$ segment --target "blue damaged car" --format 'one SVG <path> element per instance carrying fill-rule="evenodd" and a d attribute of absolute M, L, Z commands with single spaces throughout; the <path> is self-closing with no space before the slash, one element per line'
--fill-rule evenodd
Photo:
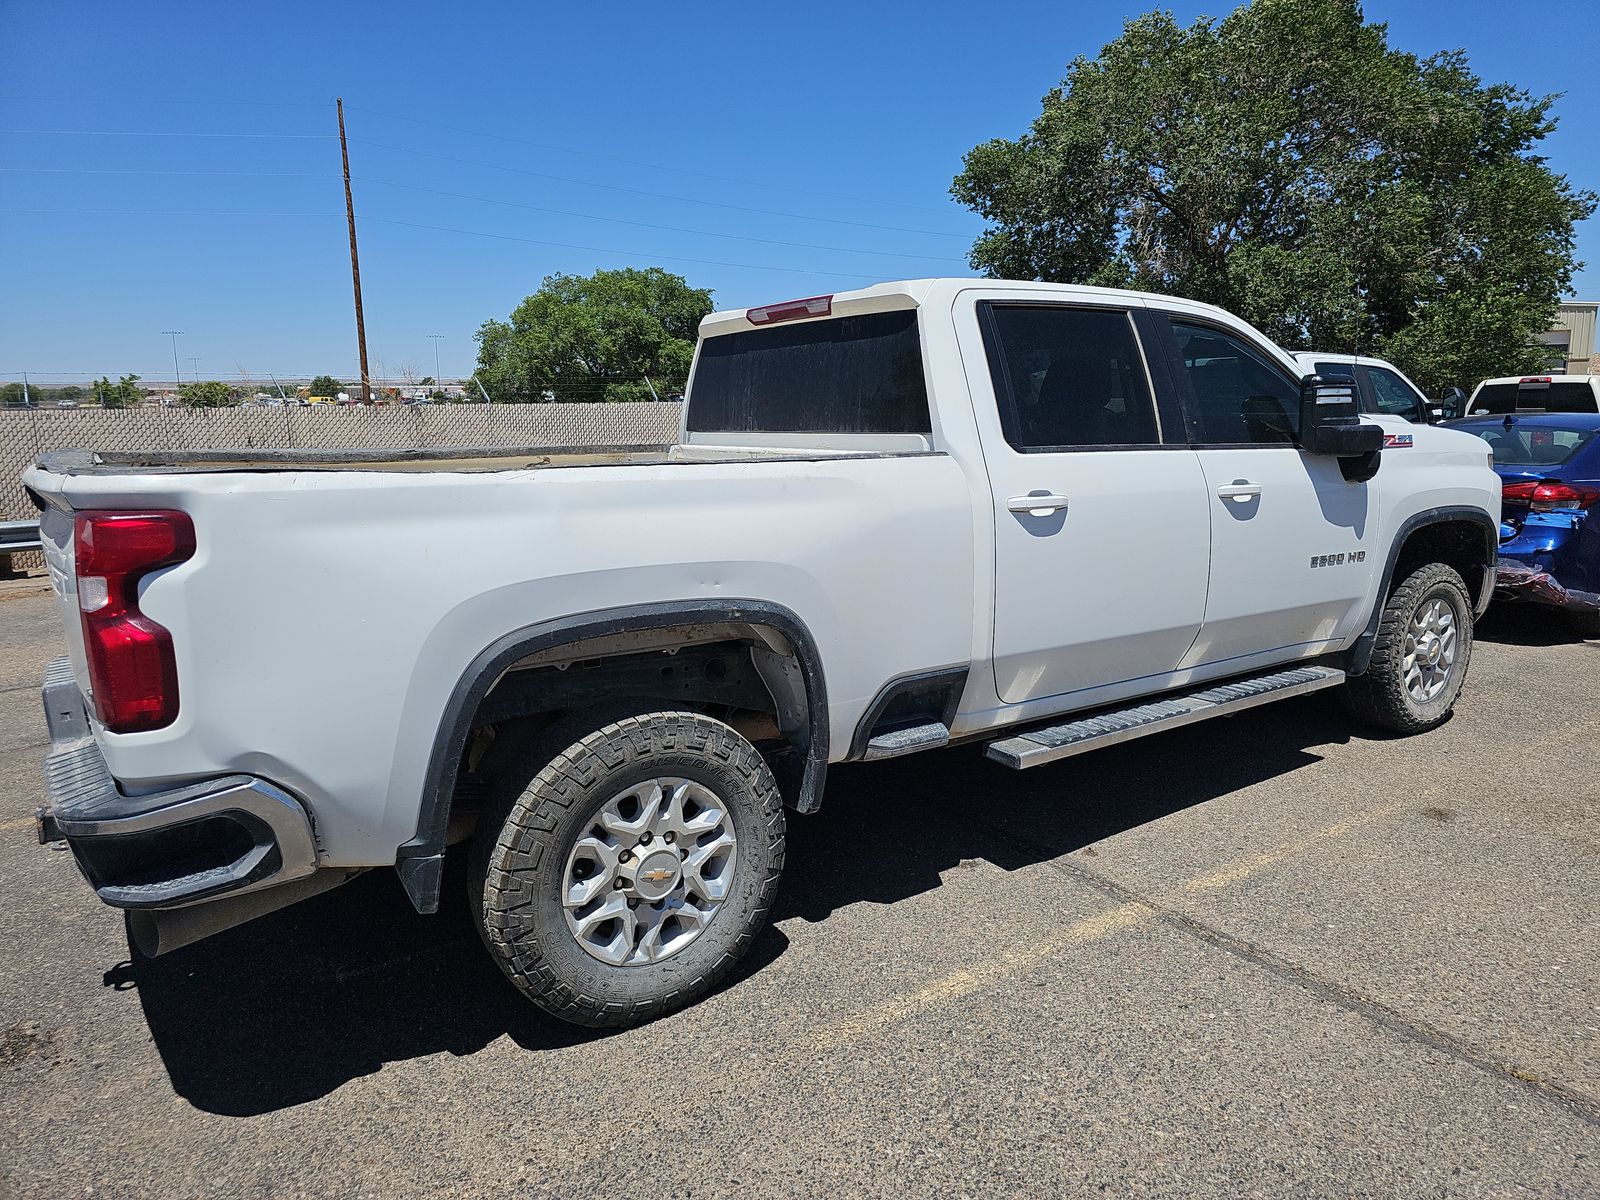
<path fill-rule="evenodd" d="M 1522 412 L 1469 418 L 1449 423 L 1451 427 L 1479 436 L 1494 449 L 1494 468 L 1501 477 L 1503 502 L 1498 592 L 1502 598 L 1545 604 L 1565 610 L 1583 636 L 1600 637 L 1600 414 Z"/>

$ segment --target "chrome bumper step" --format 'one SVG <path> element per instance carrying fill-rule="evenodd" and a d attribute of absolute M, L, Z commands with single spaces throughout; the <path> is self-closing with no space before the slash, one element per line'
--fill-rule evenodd
<path fill-rule="evenodd" d="M 1316 665 L 1284 670 L 1261 676 L 1235 680 L 1187 694 L 1141 703 L 1124 709 L 1104 711 L 1059 724 L 1007 736 L 988 743 L 984 752 L 990 759 L 1017 770 L 1031 768 L 1089 751 L 1215 717 L 1230 715 L 1263 704 L 1313 692 L 1343 683 L 1347 674 L 1338 668 Z"/>

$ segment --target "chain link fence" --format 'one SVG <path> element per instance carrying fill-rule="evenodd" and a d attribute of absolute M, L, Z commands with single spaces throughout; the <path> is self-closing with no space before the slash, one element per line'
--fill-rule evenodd
<path fill-rule="evenodd" d="M 295 406 L 265 408 L 0 410 L 0 519 L 33 517 L 35 511 L 20 482 L 21 472 L 42 452 L 72 448 L 118 451 L 166 449 L 348 449 L 569 446 L 667 443 L 676 437 L 682 406 L 672 402 L 493 405 L 444 404 L 391 407 Z M 33 569 L 43 565 L 39 553 L 16 554 L 15 567 Z"/>

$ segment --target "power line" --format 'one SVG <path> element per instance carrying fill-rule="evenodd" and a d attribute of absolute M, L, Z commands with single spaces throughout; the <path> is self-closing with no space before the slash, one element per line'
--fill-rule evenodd
<path fill-rule="evenodd" d="M 488 232 L 468 230 L 365 215 L 359 219 L 398 226 L 470 236 L 643 259 L 653 259 L 745 269 L 752 269 L 795 274 L 833 276 L 877 280 L 880 276 L 857 273 L 786 267 L 705 259 L 674 255 L 666 255 L 545 240 Z"/>
<path fill-rule="evenodd" d="M 212 108 L 220 106 L 249 107 L 321 108 L 332 107 L 332 102 L 231 100 L 204 99 L 160 98 L 138 96 L 96 97 L 74 96 L 53 97 L 37 95 L 7 96 L 0 95 L 0 102 L 34 102 L 53 105 L 73 103 L 82 104 L 109 104 L 121 108 L 131 105 L 161 105 Z"/>
<path fill-rule="evenodd" d="M 340 177 L 330 172 L 285 172 L 263 171 L 201 170 L 131 168 L 83 168 L 79 167 L 59 168 L 0 166 L 0 172 L 60 174 L 167 176 L 287 177 L 335 179 Z"/>
<path fill-rule="evenodd" d="M 333 134 L 298 133 L 236 132 L 208 132 L 180 131 L 174 132 L 55 129 L 0 129 L 0 134 L 82 136 L 173 138 L 228 138 L 251 139 L 329 139 L 338 136 Z"/>
<path fill-rule="evenodd" d="M 649 170 L 669 172 L 712 181 L 835 200 L 878 205 L 928 213 L 944 212 L 933 207 L 726 176 L 687 168 L 632 159 L 417 118 L 349 104 L 348 109 L 386 119 L 492 139 L 535 148 Z M 206 107 L 229 106 L 316 109 L 332 108 L 332 102 L 226 101 L 149 98 L 109 99 L 81 97 L 0 96 L 0 101 L 18 102 L 35 101 L 54 103 L 108 103 Z M 8 130 L 0 133 L 39 135 L 180 137 L 322 138 L 335 136 L 328 134 L 301 134 L 76 130 Z"/>
<path fill-rule="evenodd" d="M 677 262 L 794 274 L 828 276 L 877 280 L 879 275 L 717 260 L 592 246 L 406 221 L 366 214 L 360 220 L 410 228 L 641 259 Z M 234 217 L 333 218 L 343 214 L 200 211 L 182 210 L 123 210 L 119 209 L 73 210 L 26 208 L 8 208 L 0 210 L 4 214 Z"/>
<path fill-rule="evenodd" d="M 360 182 L 512 208 L 649 229 L 793 248 L 936 262 L 954 262 L 950 255 L 929 255 L 788 241 L 719 231 L 646 222 L 454 192 L 395 181 L 362 176 L 352 176 Z M 125 175 L 336 179 L 340 177 L 328 172 L 201 171 L 189 170 L 0 167 L 0 172 Z"/>
<path fill-rule="evenodd" d="M 7 208 L 0 211 L 9 214 L 62 215 L 175 216 L 242 217 L 291 218 L 324 218 L 343 215 L 341 214 L 276 212 L 164 210 L 97 209 L 93 210 L 72 209 L 20 208 Z"/>
<path fill-rule="evenodd" d="M 359 139 L 349 139 L 355 144 L 464 165 L 496 170 L 542 179 L 678 202 L 699 204 L 729 210 L 885 231 L 970 240 L 970 234 L 928 230 L 847 220 L 737 205 L 694 197 L 662 193 L 617 185 L 593 182 L 494 163 L 455 157 Z"/>
<path fill-rule="evenodd" d="M 924 255 L 796 242 L 709 230 L 644 222 L 459 193 L 393 181 L 355 176 L 362 183 L 398 188 L 435 195 L 582 219 L 628 225 L 643 228 L 795 248 L 942 262 L 952 261 L 949 255 Z"/>
<path fill-rule="evenodd" d="M 829 192 L 725 176 L 683 168 L 572 148 L 496 133 L 379 111 L 349 104 L 349 110 L 392 120 L 497 140 L 529 147 L 596 159 L 649 170 L 671 172 L 718 182 L 789 192 L 820 198 L 895 207 L 924 212 L 942 212 L 927 206 Z"/>

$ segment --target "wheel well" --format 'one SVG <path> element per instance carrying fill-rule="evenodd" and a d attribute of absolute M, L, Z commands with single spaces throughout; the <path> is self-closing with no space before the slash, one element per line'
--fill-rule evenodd
<path fill-rule="evenodd" d="M 1481 605 L 1493 583 L 1489 570 L 1493 565 L 1492 548 L 1494 541 L 1487 535 L 1484 524 L 1469 520 L 1446 520 L 1422 525 L 1407 536 L 1398 553 L 1386 592 L 1391 592 L 1418 567 L 1435 562 L 1449 565 L 1460 575 L 1474 601 Z"/>
<path fill-rule="evenodd" d="M 447 841 L 459 841 L 471 832 L 478 810 L 510 786 L 520 788 L 540 765 L 529 761 L 549 749 L 550 737 L 590 718 L 596 724 L 649 711 L 688 710 L 721 719 L 752 743 L 770 765 L 788 804 L 798 805 L 811 734 L 804 673 L 795 648 L 777 630 L 740 623 L 712 623 L 623 632 L 542 649 L 509 665 L 471 715 L 451 802 Z"/>
<path fill-rule="evenodd" d="M 1451 507 L 1414 515 L 1401 527 L 1399 544 L 1392 547 L 1387 576 L 1368 616 L 1367 625 L 1345 656 L 1345 668 L 1352 677 L 1366 672 L 1387 598 L 1419 566 L 1436 561 L 1451 566 L 1462 578 L 1480 613 L 1493 592 L 1497 528 L 1484 511 L 1465 507 Z"/>

